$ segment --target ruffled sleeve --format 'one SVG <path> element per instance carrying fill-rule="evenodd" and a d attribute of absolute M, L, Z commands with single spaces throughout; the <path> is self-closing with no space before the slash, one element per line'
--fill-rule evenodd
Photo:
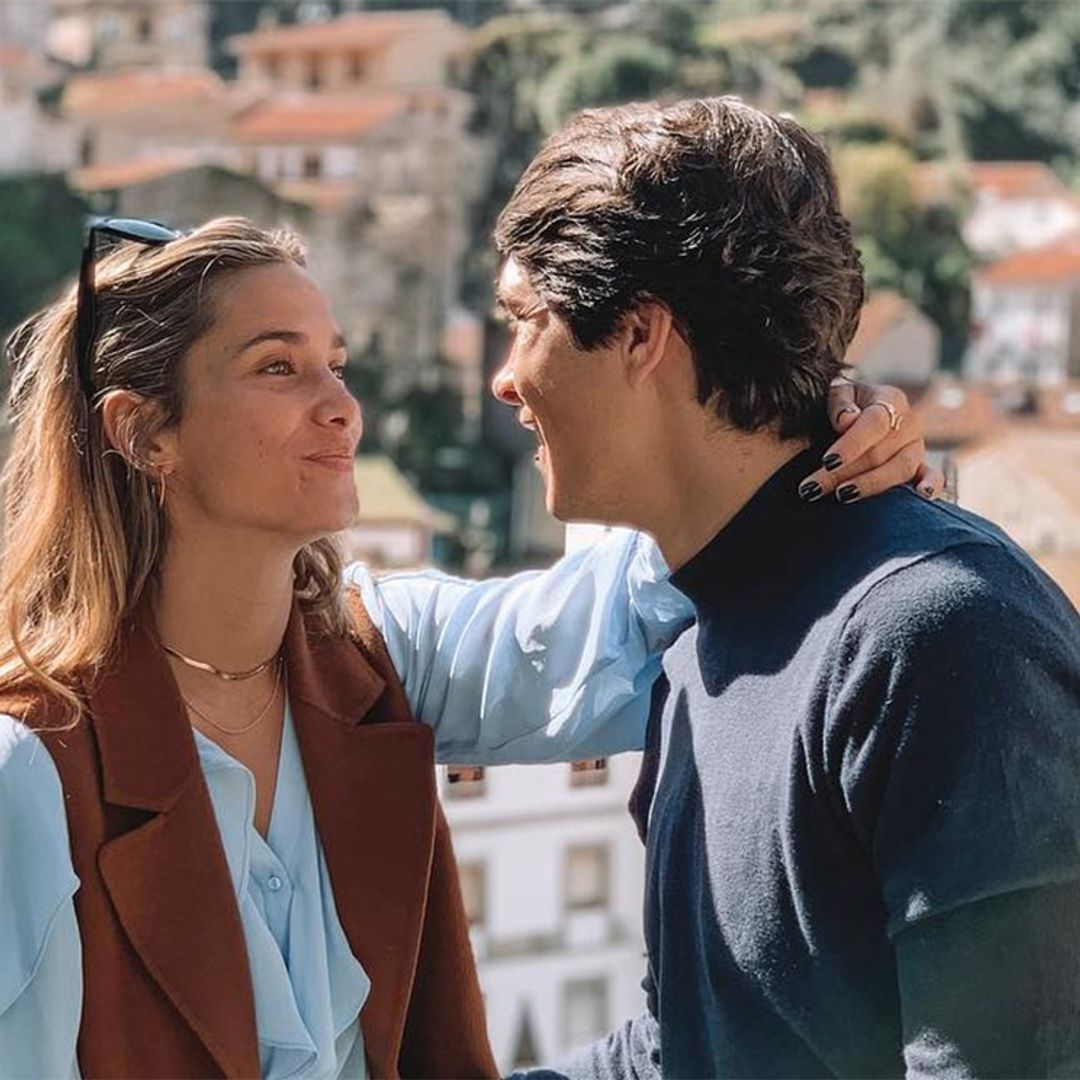
<path fill-rule="evenodd" d="M 76 1045 L 82 1004 L 81 946 L 72 898 L 80 883 L 72 868 L 61 784 L 52 758 L 38 738 L 15 718 L 0 713 L 0 1077 L 77 1077 Z"/>

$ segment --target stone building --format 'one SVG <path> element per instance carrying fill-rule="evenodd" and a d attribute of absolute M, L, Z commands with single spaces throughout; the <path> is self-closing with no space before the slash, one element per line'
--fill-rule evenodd
<path fill-rule="evenodd" d="M 74 64 L 92 64 L 97 68 L 109 70 L 137 68 L 181 68 L 206 66 L 209 55 L 208 19 L 210 6 L 203 0 L 52 0 L 53 24 L 50 34 L 55 51 Z"/>

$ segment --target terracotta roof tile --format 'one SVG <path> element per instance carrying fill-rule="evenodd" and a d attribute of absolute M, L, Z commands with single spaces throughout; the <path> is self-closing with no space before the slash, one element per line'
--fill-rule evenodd
<path fill-rule="evenodd" d="M 375 97 L 331 97 L 327 95 L 273 98 L 253 107 L 235 121 L 231 134 L 236 141 L 251 143 L 297 142 L 320 142 L 355 139 L 365 135 L 402 111 L 406 105 L 406 99 L 400 95 L 388 94 Z"/>
<path fill-rule="evenodd" d="M 71 80 L 66 86 L 62 101 L 64 110 L 70 114 L 90 118 L 137 111 L 147 111 L 178 104 L 210 103 L 224 100 L 227 88 L 216 73 L 206 69 L 191 70 L 159 71 L 144 70 L 82 75 Z"/>
<path fill-rule="evenodd" d="M 847 363 L 857 365 L 866 353 L 881 337 L 897 319 L 915 309 L 914 305 L 896 292 L 884 290 L 874 294 L 863 307 L 857 332 L 849 347 L 846 358 Z"/>
<path fill-rule="evenodd" d="M 935 381 L 914 403 L 914 409 L 921 422 L 927 444 L 933 447 L 953 447 L 968 444 L 985 438 L 996 430 L 999 420 L 990 394 L 980 386 L 944 377 Z"/>
<path fill-rule="evenodd" d="M 1063 239 L 1039 248 L 1017 252 L 988 265 L 977 274 L 977 280 L 983 283 L 998 284 L 1064 284 L 1080 279 L 1080 233 L 1075 233 Z"/>
<path fill-rule="evenodd" d="M 320 23 L 276 26 L 229 38 L 229 47 L 233 53 L 248 55 L 268 52 L 382 48 L 394 38 L 412 34 L 421 29 L 450 29 L 458 27 L 441 9 L 422 9 L 413 11 L 399 11 L 352 13 Z"/>
<path fill-rule="evenodd" d="M 85 192 L 115 191 L 146 183 L 199 165 L 197 158 L 187 154 L 169 154 L 118 163 L 90 166 L 72 171 L 68 178 L 73 188 Z"/>
<path fill-rule="evenodd" d="M 976 190 L 991 193 L 1002 199 L 1066 194 L 1066 187 L 1049 166 L 1041 162 L 1025 161 L 1011 162 L 971 162 L 967 169 L 971 184 Z"/>
<path fill-rule="evenodd" d="M 1002 200 L 1038 197 L 1068 197 L 1067 188 L 1047 164 L 1034 161 L 987 162 L 930 161 L 917 165 L 912 173 L 916 196 L 923 202 L 933 202 L 951 198 L 959 190 L 967 190 L 990 195 Z"/>

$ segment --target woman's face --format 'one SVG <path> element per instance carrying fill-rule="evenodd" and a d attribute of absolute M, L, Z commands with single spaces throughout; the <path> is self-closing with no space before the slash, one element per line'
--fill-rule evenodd
<path fill-rule="evenodd" d="M 182 421 L 160 439 L 172 464 L 167 477 L 170 519 L 182 533 L 186 524 L 198 522 L 280 537 L 290 544 L 303 544 L 352 524 L 358 509 L 352 462 L 362 430 L 361 408 L 342 382 L 347 350 L 326 298 L 303 268 L 290 264 L 276 264 L 239 271 L 218 283 L 212 296 L 214 325 L 192 348 L 184 361 Z"/>

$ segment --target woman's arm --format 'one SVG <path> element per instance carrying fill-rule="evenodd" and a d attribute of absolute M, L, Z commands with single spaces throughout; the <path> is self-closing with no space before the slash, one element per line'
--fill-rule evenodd
<path fill-rule="evenodd" d="M 433 727 L 439 761 L 466 764 L 534 763 L 586 759 L 642 748 L 650 689 L 659 672 L 662 654 L 693 620 L 692 604 L 667 581 L 667 568 L 655 543 L 643 534 L 617 529 L 601 545 L 563 558 L 551 569 L 476 583 L 428 570 L 375 578 L 359 563 L 347 570 L 347 581 L 359 587 L 370 615 L 382 633 L 417 718 Z M 843 465 L 816 475 L 824 492 L 835 487 L 838 478 L 860 482 L 862 495 L 917 480 L 929 497 L 940 477 L 926 467 L 921 429 L 901 391 L 842 382 L 829 393 L 829 417 L 840 437 L 829 451 L 841 454 Z"/>
<path fill-rule="evenodd" d="M 35 735 L 14 718 L 0 714 L 0 1077 L 35 1077 L 78 1078 L 76 1044 L 82 1008 L 82 970 L 81 945 L 72 898 L 78 886 L 70 858 L 61 784 L 51 757 Z"/>
<path fill-rule="evenodd" d="M 367 609 L 383 635 L 416 716 L 434 729 L 439 761 L 480 764 L 558 761 L 602 756 L 642 746 L 650 686 L 659 672 L 661 654 L 692 620 L 691 604 L 667 580 L 667 569 L 655 544 L 642 534 L 619 529 L 595 547 L 567 556 L 550 569 L 479 582 L 462 580 L 434 571 L 394 574 L 376 580 L 360 565 L 351 566 L 346 577 L 360 588 Z"/>

